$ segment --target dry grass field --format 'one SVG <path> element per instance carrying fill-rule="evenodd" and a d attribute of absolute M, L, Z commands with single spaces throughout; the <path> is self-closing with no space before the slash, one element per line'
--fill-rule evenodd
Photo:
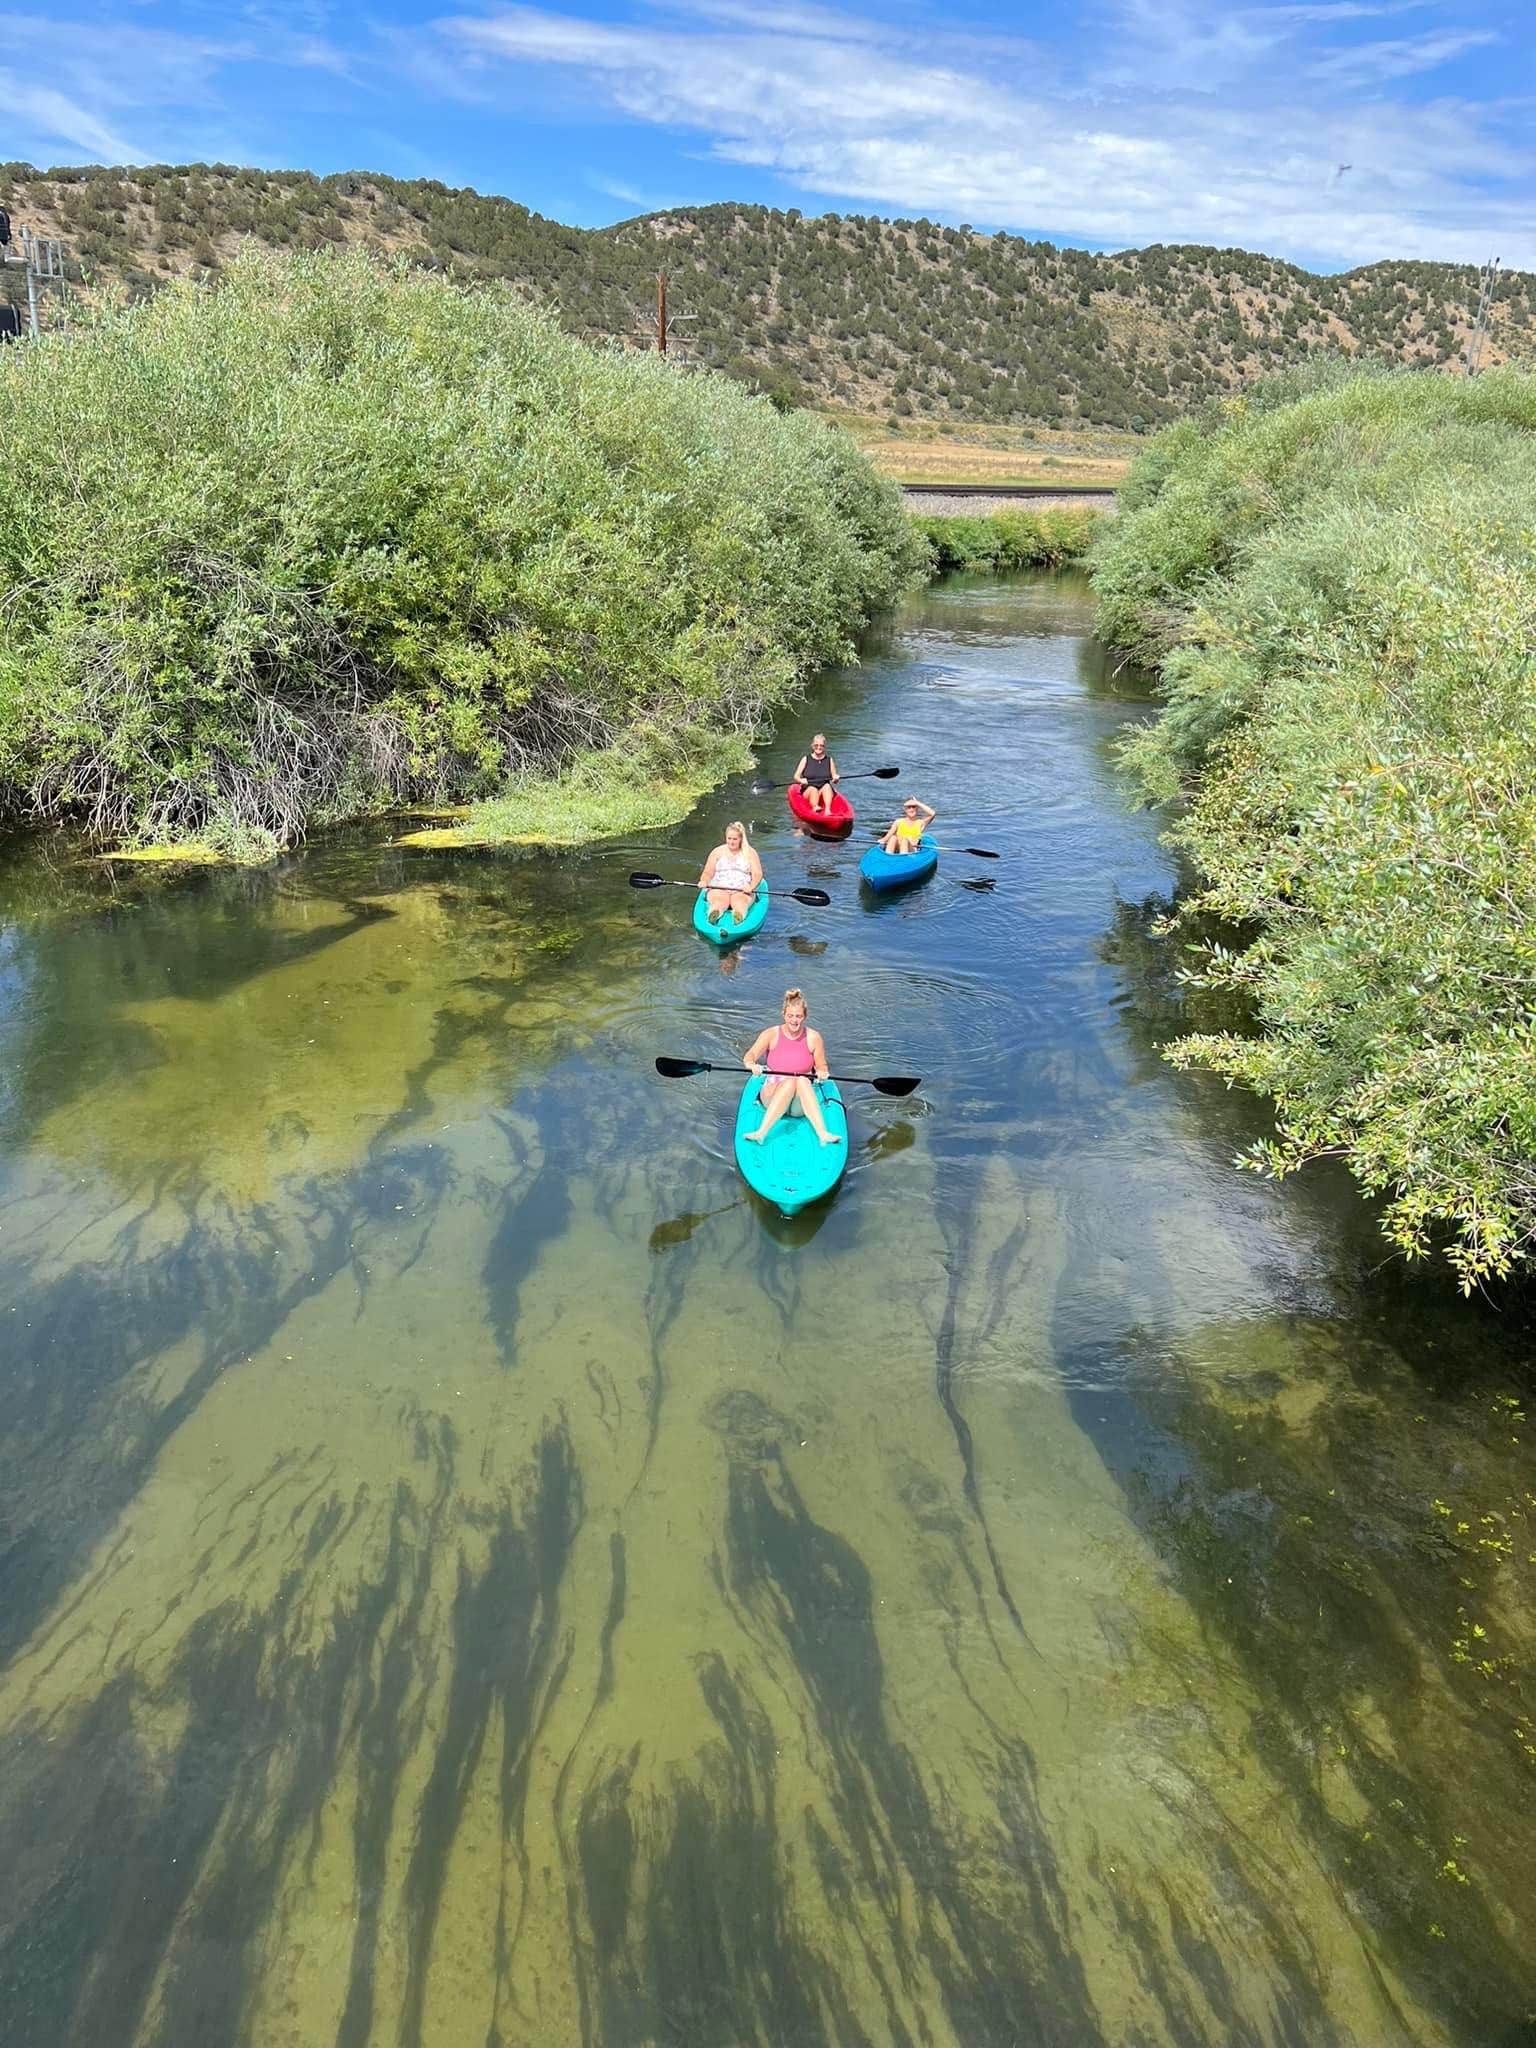
<path fill-rule="evenodd" d="M 828 412 L 826 416 L 853 436 L 883 473 L 904 484 L 1053 484 L 1069 490 L 1073 485 L 1119 485 L 1143 437 L 1110 429 L 975 427 L 945 430 L 926 424 L 893 429 L 885 419 L 862 414 Z"/>

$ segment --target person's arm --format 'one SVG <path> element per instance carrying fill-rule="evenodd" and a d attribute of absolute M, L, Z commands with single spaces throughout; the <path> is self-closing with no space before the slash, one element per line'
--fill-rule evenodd
<path fill-rule="evenodd" d="M 772 1033 L 770 1028 L 762 1030 L 744 1057 L 743 1064 L 748 1070 L 759 1074 L 764 1071 L 763 1063 Z"/>
<path fill-rule="evenodd" d="M 823 1038 L 819 1032 L 812 1030 L 808 1034 L 815 1078 L 819 1082 L 824 1082 L 830 1077 Z"/>
<path fill-rule="evenodd" d="M 808 757 L 802 756 L 791 780 L 791 786 L 803 786 Z"/>
<path fill-rule="evenodd" d="M 839 780 L 839 776 L 835 761 L 829 754 L 828 758 L 831 772 L 831 780 L 834 785 Z"/>
<path fill-rule="evenodd" d="M 749 845 L 748 850 L 750 871 L 754 890 L 762 885 L 763 879 L 763 871 L 761 861 L 756 849 Z"/>
<path fill-rule="evenodd" d="M 932 822 L 938 816 L 935 808 L 929 806 L 921 800 L 915 800 L 919 810 L 923 815 L 923 821 L 925 825 Z"/>
<path fill-rule="evenodd" d="M 709 887 L 719 855 L 722 849 L 717 846 L 709 855 L 699 878 L 698 887 L 702 890 Z"/>

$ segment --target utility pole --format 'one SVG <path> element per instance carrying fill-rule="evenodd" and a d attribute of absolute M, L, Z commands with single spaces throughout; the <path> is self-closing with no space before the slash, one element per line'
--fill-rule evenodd
<path fill-rule="evenodd" d="M 678 362 L 686 361 L 686 357 L 672 350 L 672 342 L 682 339 L 676 333 L 677 327 L 697 317 L 689 314 L 676 315 L 669 311 L 669 273 L 665 270 L 658 270 L 655 280 L 656 289 L 654 322 L 643 330 L 647 341 L 659 355 L 666 356 L 671 353 Z"/>
<path fill-rule="evenodd" d="M 1479 280 L 1479 295 L 1472 330 L 1467 342 L 1464 359 L 1465 374 L 1470 379 L 1478 374 L 1489 325 L 1491 305 L 1497 288 L 1501 259 L 1493 257 L 1482 267 Z"/>

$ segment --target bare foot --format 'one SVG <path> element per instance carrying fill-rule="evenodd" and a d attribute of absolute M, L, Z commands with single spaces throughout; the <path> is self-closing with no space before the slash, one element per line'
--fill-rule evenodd
<path fill-rule="evenodd" d="M 744 1134 L 746 1142 L 762 1142 L 765 1134 L 761 1129 Z"/>
<path fill-rule="evenodd" d="M 820 1138 L 819 1143 L 824 1146 L 827 1145 L 834 1145 L 844 1142 L 839 1134 L 829 1134 Z"/>

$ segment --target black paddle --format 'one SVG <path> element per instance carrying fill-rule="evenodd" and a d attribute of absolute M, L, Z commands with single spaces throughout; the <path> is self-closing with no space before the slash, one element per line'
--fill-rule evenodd
<path fill-rule="evenodd" d="M 996 860 L 1002 857 L 997 851 L 971 846 L 951 849 L 951 851 L 959 851 L 971 856 L 987 860 Z M 882 840 L 889 828 L 873 828 L 872 836 Z"/>
<path fill-rule="evenodd" d="M 885 766 L 870 770 L 840 774 L 838 780 L 839 785 L 847 780 L 872 778 L 888 780 L 898 777 L 901 771 L 899 766 Z M 751 794 L 763 795 L 786 786 L 766 779 L 760 779 L 751 784 Z"/>
<path fill-rule="evenodd" d="M 994 854 L 989 846 L 952 846 L 949 851 L 953 854 L 969 854 L 978 860 L 1001 860 L 1001 854 Z M 963 883 L 964 889 L 991 889 L 991 883 Z M 885 830 L 878 827 L 874 831 L 874 837 L 881 841 L 885 836 Z"/>
<path fill-rule="evenodd" d="M 629 886 L 638 889 L 650 889 L 663 886 L 674 886 L 686 888 L 698 893 L 698 884 L 675 880 L 645 871 L 634 871 L 629 876 Z M 823 890 L 808 888 L 794 888 L 778 893 L 790 896 L 802 903 L 814 907 L 824 907 L 830 904 L 831 896 Z"/>
<path fill-rule="evenodd" d="M 662 1055 L 655 1058 L 656 1072 L 667 1078 L 684 1078 L 706 1073 L 728 1073 L 740 1076 L 748 1071 L 744 1068 L 719 1066 L 708 1062 Z M 877 1077 L 853 1077 L 842 1075 L 828 1075 L 828 1079 L 849 1085 L 869 1085 L 884 1094 L 899 1097 L 911 1094 L 920 1084 L 920 1077 L 881 1076 Z"/>

